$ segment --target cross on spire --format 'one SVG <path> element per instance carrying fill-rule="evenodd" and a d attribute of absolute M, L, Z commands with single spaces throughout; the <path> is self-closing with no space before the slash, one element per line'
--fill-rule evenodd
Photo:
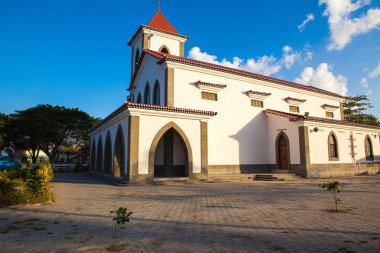
<path fill-rule="evenodd" d="M 159 10 L 160 12 L 161 5 L 162 5 L 160 1 L 158 0 L 156 4 L 158 12 Z"/>

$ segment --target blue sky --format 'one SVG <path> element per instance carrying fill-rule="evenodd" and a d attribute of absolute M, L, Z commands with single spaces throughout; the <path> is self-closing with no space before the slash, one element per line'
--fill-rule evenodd
<path fill-rule="evenodd" d="M 374 107 L 370 112 L 380 117 L 380 1 L 351 0 L 238 1 L 162 0 L 162 12 L 179 32 L 191 37 L 185 46 L 186 56 L 219 63 L 270 75 L 292 81 L 296 80 L 349 95 L 368 94 Z M 55 0 L 36 1 L 2 0 L 0 4 L 0 112 L 9 113 L 44 103 L 79 108 L 96 117 L 105 117 L 125 101 L 130 78 L 130 48 L 126 45 L 141 23 L 146 25 L 156 11 L 155 1 L 140 1 L 118 0 L 107 1 Z M 310 20 L 301 31 L 299 27 L 308 16 Z"/>

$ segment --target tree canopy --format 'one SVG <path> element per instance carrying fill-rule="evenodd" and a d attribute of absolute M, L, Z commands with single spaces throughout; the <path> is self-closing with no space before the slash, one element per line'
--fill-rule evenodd
<path fill-rule="evenodd" d="M 380 127 L 380 123 L 377 117 L 373 115 L 365 113 L 369 108 L 373 108 L 367 96 L 365 95 L 356 95 L 358 96 L 353 96 L 347 97 L 343 104 L 344 110 L 345 120 L 347 120 L 353 122 L 366 124 L 373 125 L 379 125 Z"/>
<path fill-rule="evenodd" d="M 6 140 L 15 144 L 17 149 L 28 149 L 34 163 L 35 162 L 41 149 L 52 161 L 56 157 L 62 148 L 75 144 L 79 146 L 84 145 L 88 142 L 87 133 L 89 129 L 100 120 L 92 117 L 86 113 L 76 108 L 67 108 L 62 106 L 42 105 L 37 106 L 24 110 L 22 110 L 8 116 L 8 122 L 5 128 L 6 136 Z"/>
<path fill-rule="evenodd" d="M 2 147 L 6 146 L 6 135 L 5 128 L 8 121 L 8 116 L 6 114 L 0 113 L 0 147 Z"/>

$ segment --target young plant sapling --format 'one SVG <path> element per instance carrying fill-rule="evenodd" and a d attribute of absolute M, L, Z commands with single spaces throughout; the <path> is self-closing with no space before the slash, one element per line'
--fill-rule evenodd
<path fill-rule="evenodd" d="M 322 189 L 325 189 L 333 194 L 334 198 L 335 206 L 335 212 L 338 212 L 338 203 L 343 203 L 343 200 L 337 197 L 337 193 L 338 195 L 341 191 L 342 186 L 341 186 L 340 182 L 336 181 L 332 181 L 334 182 L 323 183 L 319 185 Z"/>
<path fill-rule="evenodd" d="M 130 221 L 130 216 L 131 216 L 133 212 L 129 212 L 128 213 L 127 208 L 120 207 L 117 209 L 109 212 L 116 215 L 113 217 L 114 225 L 114 239 L 112 247 L 112 250 L 117 251 L 121 248 L 122 245 L 119 245 L 117 240 L 118 238 L 117 232 L 117 228 L 121 229 L 125 229 L 126 223 L 129 223 Z"/>

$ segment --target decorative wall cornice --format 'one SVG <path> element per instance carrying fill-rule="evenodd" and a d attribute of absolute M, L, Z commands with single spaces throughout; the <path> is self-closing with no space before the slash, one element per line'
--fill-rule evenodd
<path fill-rule="evenodd" d="M 208 82 L 197 81 L 195 84 L 198 88 L 204 91 L 217 92 L 218 92 L 223 89 L 227 87 L 227 85 L 221 84 L 208 83 Z"/>
<path fill-rule="evenodd" d="M 262 92 L 250 90 L 249 90 L 245 92 L 246 95 L 252 99 L 264 100 L 267 97 L 271 95 L 271 93 Z"/>

